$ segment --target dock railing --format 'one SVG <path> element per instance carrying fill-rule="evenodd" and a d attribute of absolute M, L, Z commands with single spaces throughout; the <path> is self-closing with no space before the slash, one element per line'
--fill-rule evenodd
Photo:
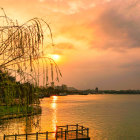
<path fill-rule="evenodd" d="M 54 132 L 49 132 L 47 131 L 42 133 L 40 132 L 28 134 L 22 134 L 8 135 L 4 135 L 3 140 L 20 140 L 18 139 L 27 140 L 47 140 L 52 139 L 56 140 L 61 139 L 66 140 L 73 139 L 77 139 L 77 140 L 82 138 L 87 139 L 89 139 L 89 128 L 87 128 L 83 126 L 76 124 L 77 125 L 72 125 L 60 126 L 56 126 L 56 131 Z"/>
<path fill-rule="evenodd" d="M 65 139 L 66 140 L 70 138 L 70 139 L 74 138 L 77 139 L 82 137 L 87 138 L 89 138 L 89 128 L 87 128 L 83 126 L 77 124 L 75 125 L 71 125 L 61 126 L 57 126 L 56 133 L 56 139 L 62 137 L 60 138 L 64 137 Z"/>
<path fill-rule="evenodd" d="M 22 134 L 8 135 L 4 135 L 3 140 L 38 140 L 43 139 L 44 140 L 48 140 L 50 139 L 48 138 L 53 139 L 53 137 L 55 137 L 56 132 L 51 132 L 45 131 L 47 132 L 41 132 L 43 133 L 40 132 L 28 134 Z"/>

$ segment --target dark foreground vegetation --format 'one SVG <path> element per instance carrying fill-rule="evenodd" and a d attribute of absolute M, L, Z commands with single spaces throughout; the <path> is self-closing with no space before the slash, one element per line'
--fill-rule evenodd
<path fill-rule="evenodd" d="M 12 106 L 0 106 L 0 112 L 1 110 L 0 116 L 0 120 L 10 119 L 15 118 L 19 118 L 29 116 L 40 114 L 41 114 L 41 108 L 38 106 L 39 107 L 35 106 L 27 106 L 23 105 L 25 106 L 19 106 L 16 105 Z"/>
<path fill-rule="evenodd" d="M 28 83 L 23 83 L 23 84 L 19 82 L 16 82 L 16 80 L 13 76 L 9 76 L 11 75 L 7 73 L 9 72 L 4 72 L 0 71 L 0 119 L 3 119 L 17 117 L 22 117 L 27 115 L 31 115 L 41 113 L 41 110 L 39 106 L 39 100 L 37 92 L 37 88 L 33 85 L 27 82 Z"/>

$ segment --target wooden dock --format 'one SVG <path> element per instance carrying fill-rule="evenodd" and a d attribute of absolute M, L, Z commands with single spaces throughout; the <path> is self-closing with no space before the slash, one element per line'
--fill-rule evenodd
<path fill-rule="evenodd" d="M 22 134 L 8 135 L 4 135 L 4 136 L 3 140 L 90 140 L 89 133 L 89 128 L 85 128 L 84 126 L 81 126 L 77 124 L 78 125 L 72 125 L 60 126 L 56 126 L 56 132 L 47 132 L 49 131 L 41 133 L 40 132 L 28 134 Z"/>

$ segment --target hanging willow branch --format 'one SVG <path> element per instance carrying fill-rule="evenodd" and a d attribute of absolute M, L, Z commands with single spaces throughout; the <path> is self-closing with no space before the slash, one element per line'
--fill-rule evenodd
<path fill-rule="evenodd" d="M 16 77 L 16 79 L 20 81 L 21 82 L 29 81 L 33 83 L 34 84 L 40 84 L 39 81 L 44 81 L 48 82 L 48 68 L 50 67 L 51 71 L 50 74 L 52 81 L 54 76 L 53 69 L 53 64 L 55 69 L 57 77 L 56 79 L 58 80 L 58 75 L 61 76 L 61 73 L 57 65 L 52 59 L 47 57 L 43 57 L 44 50 L 46 50 L 46 47 L 51 46 L 50 45 L 50 44 L 47 46 L 46 42 L 50 42 L 52 46 L 53 45 L 53 41 L 51 29 L 47 22 L 40 18 L 33 18 L 21 25 L 18 24 L 18 22 L 14 22 L 13 20 L 6 16 L 6 15 L 3 9 L 4 16 L 0 16 L 0 70 L 3 71 L 7 71 L 12 74 L 15 73 Z M 42 79 L 46 77 L 46 80 Z M 48 61 L 50 63 L 45 63 Z M 44 74 L 44 76 L 41 75 Z"/>

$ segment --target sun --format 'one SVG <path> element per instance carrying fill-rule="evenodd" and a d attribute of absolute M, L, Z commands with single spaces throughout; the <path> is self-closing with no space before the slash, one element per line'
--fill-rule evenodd
<path fill-rule="evenodd" d="M 55 61 L 58 61 L 60 59 L 60 55 L 56 54 L 53 54 L 49 56 Z"/>

